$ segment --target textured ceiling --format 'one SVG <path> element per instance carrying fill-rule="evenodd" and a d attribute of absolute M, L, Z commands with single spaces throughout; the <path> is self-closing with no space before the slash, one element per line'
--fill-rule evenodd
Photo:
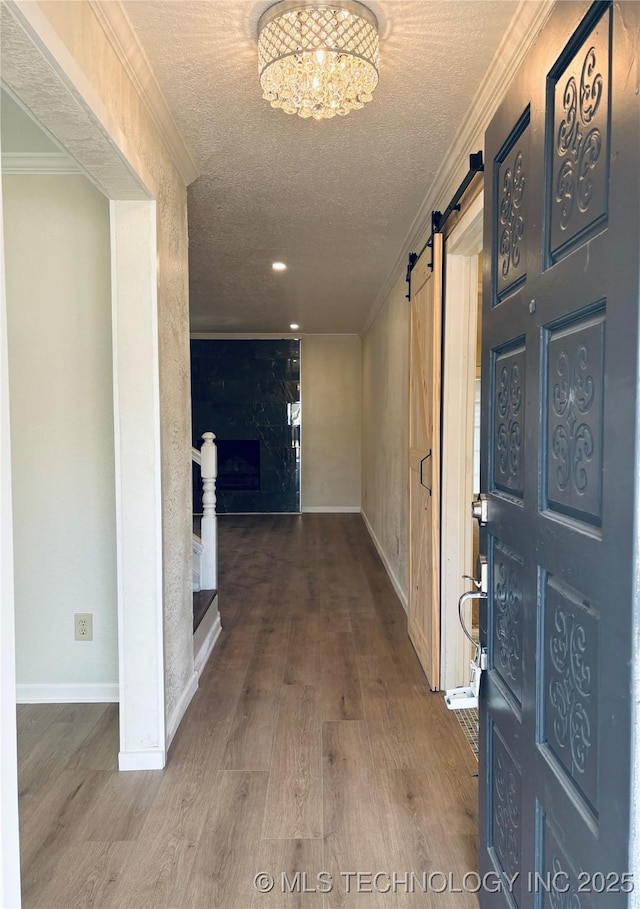
<path fill-rule="evenodd" d="M 320 122 L 288 116 L 262 101 L 258 82 L 256 39 L 258 17 L 271 3 L 257 0 L 164 0 L 130 0 L 125 7 L 201 175 L 189 188 L 190 280 L 192 330 L 218 332 L 286 332 L 291 321 L 300 323 L 302 333 L 360 332 L 381 286 L 389 276 L 411 225 L 518 4 L 509 0 L 470 2 L 463 0 L 383 0 L 367 4 L 380 20 L 380 81 L 371 103 L 344 118 Z M 270 269 L 274 260 L 286 261 L 288 270 L 278 275 Z"/>

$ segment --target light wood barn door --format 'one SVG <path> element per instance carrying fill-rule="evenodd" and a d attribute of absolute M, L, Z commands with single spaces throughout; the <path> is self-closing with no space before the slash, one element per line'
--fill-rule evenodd
<path fill-rule="evenodd" d="M 433 234 L 433 272 L 428 268 L 426 253 L 417 264 L 412 274 L 410 338 L 410 454 L 409 491 L 410 544 L 409 635 L 432 690 L 439 689 L 440 661 L 440 484 L 442 281 L 442 234 Z"/>

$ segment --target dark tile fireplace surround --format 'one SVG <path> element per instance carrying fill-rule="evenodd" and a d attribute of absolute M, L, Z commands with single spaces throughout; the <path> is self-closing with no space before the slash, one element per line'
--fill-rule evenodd
<path fill-rule="evenodd" d="M 199 449 L 201 434 L 209 429 L 215 433 L 218 447 L 218 484 L 217 513 L 268 512 L 298 512 L 300 507 L 299 476 L 299 429 L 291 424 L 292 406 L 300 402 L 300 343 L 292 340 L 191 340 L 193 443 Z M 201 511 L 199 478 L 194 477 L 194 514 Z"/>

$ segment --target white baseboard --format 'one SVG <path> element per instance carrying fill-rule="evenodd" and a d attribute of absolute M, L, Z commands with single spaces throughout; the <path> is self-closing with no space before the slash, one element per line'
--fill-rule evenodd
<path fill-rule="evenodd" d="M 209 610 L 196 630 L 194 637 L 194 667 L 199 679 L 210 656 L 214 648 L 216 642 L 222 630 L 220 616 L 213 603 Z M 207 622 L 209 616 L 209 612 L 213 612 L 211 620 Z M 203 629 L 203 633 L 199 635 L 200 630 Z"/>
<path fill-rule="evenodd" d="M 364 511 L 362 511 L 362 517 L 366 527 L 385 568 L 396 593 L 405 611 L 408 612 L 408 604 L 407 593 L 403 589 L 391 566 L 387 556 L 375 534 L 371 525 Z"/>
<path fill-rule="evenodd" d="M 166 762 L 166 752 L 161 749 L 152 749 L 147 751 L 127 752 L 120 752 L 118 756 L 118 767 L 120 772 L 133 771 L 162 770 Z"/>
<path fill-rule="evenodd" d="M 198 674 L 194 671 L 183 691 L 183 692 L 171 715 L 168 720 L 166 738 L 166 749 L 168 750 L 183 717 L 190 703 L 198 688 Z"/>
<path fill-rule="evenodd" d="M 361 509 L 360 506 L 343 506 L 338 505 L 334 506 L 302 506 L 302 513 L 360 513 Z"/>
<path fill-rule="evenodd" d="M 16 685 L 16 700 L 18 704 L 63 703 L 102 703 L 119 701 L 119 687 L 118 682 L 112 683 L 82 683 L 20 684 Z"/>

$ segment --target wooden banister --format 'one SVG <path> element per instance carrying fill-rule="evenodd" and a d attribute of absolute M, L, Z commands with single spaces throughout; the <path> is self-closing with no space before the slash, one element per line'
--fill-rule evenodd
<path fill-rule="evenodd" d="M 208 590 L 217 589 L 217 527 L 216 504 L 217 454 L 217 449 L 215 443 L 215 433 L 206 431 L 202 436 L 203 442 L 199 454 L 199 459 L 203 488 L 203 514 L 201 524 L 201 538 L 203 546 L 202 563 L 200 583 L 201 589 Z"/>

